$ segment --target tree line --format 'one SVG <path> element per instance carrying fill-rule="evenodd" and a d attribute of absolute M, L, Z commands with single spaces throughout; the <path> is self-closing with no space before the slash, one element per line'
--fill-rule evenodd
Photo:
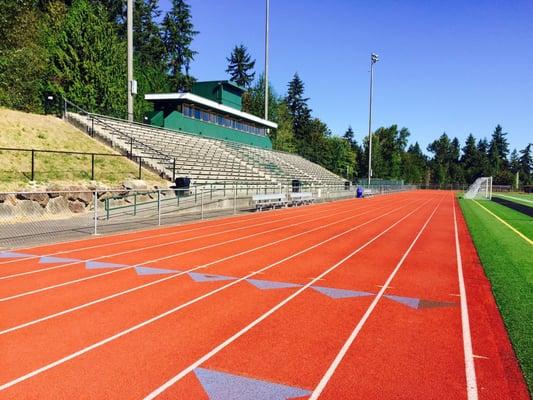
<path fill-rule="evenodd" d="M 63 96 L 90 111 L 124 118 L 126 107 L 126 1 L 119 0 L 0 0 L 0 80 L 0 106 L 41 113 L 45 110 L 45 94 Z M 444 133 L 427 146 L 428 157 L 417 142 L 409 144 L 410 130 L 393 125 L 379 128 L 372 135 L 372 168 L 374 177 L 398 180 L 419 184 L 469 183 L 479 176 L 493 176 L 496 184 L 514 184 L 518 175 L 519 184 L 532 184 L 532 156 L 530 143 L 523 149 L 510 151 L 506 133 L 498 124 L 489 140 L 469 135 L 464 144 Z M 137 121 L 152 108 L 144 99 L 144 93 L 187 91 L 195 80 L 191 73 L 191 66 L 197 54 L 192 43 L 199 32 L 194 27 L 190 5 L 184 0 L 172 0 L 170 9 L 163 15 L 157 0 L 134 0 L 134 67 L 138 88 L 134 111 Z M 282 94 L 277 94 L 274 88 L 269 86 L 269 119 L 278 124 L 278 129 L 269 132 L 275 149 L 299 154 L 350 180 L 366 178 L 368 167 L 368 137 L 358 139 L 350 126 L 343 135 L 333 134 L 326 124 L 314 114 L 305 95 L 305 84 L 296 72 Z M 255 61 L 244 44 L 236 44 L 226 59 L 228 78 L 246 89 L 243 99 L 243 110 L 263 118 L 265 93 L 263 75 L 256 76 Z"/>

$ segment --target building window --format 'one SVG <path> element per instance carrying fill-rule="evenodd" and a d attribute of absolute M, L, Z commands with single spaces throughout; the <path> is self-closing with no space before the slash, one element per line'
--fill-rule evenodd
<path fill-rule="evenodd" d="M 262 128 L 228 117 L 216 113 L 205 111 L 190 105 L 183 104 L 181 107 L 182 114 L 187 117 L 218 125 L 232 129 L 263 136 L 266 134 L 266 129 Z"/>

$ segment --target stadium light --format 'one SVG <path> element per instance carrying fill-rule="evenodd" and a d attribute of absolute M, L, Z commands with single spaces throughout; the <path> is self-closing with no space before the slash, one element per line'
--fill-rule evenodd
<path fill-rule="evenodd" d="M 265 120 L 268 120 L 268 92 L 269 88 L 268 81 L 268 76 L 269 42 L 269 22 L 270 6 L 269 8 L 270 1 L 266 0 L 266 7 L 265 30 L 265 74 L 264 78 L 265 84 L 265 117 L 264 115 Z"/>
<path fill-rule="evenodd" d="M 369 148 L 368 171 L 368 185 L 372 184 L 371 183 L 372 171 L 372 109 L 373 87 L 373 68 L 374 64 L 378 62 L 379 58 L 377 54 L 371 52 L 371 58 L 370 81 L 370 85 L 369 108 L 369 123 L 368 132 Z"/>
<path fill-rule="evenodd" d="M 136 92 L 137 88 L 136 83 L 133 79 L 133 0 L 127 0 L 127 113 L 127 117 L 128 121 L 133 121 L 133 111 L 134 107 L 133 102 L 133 97 Z"/>

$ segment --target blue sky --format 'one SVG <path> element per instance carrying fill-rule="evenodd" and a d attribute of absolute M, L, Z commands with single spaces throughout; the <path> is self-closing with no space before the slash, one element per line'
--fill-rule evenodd
<path fill-rule="evenodd" d="M 460 1 L 380 0 L 365 1 L 345 0 L 271 0 L 270 78 L 278 94 L 284 94 L 287 83 L 297 71 L 305 83 L 307 96 L 314 115 L 325 121 L 334 133 L 341 136 L 350 124 L 359 142 L 367 132 L 368 116 L 369 56 L 372 51 L 380 55 L 380 60 L 375 69 L 374 127 L 396 124 L 410 128 L 411 142 L 419 141 L 423 148 L 443 132 L 456 136 L 463 142 L 469 132 L 477 137 L 489 136 L 498 122 L 506 130 L 512 148 L 522 148 L 533 139 L 533 0 L 464 0 Z M 200 32 L 191 46 L 199 53 L 192 66 L 192 74 L 201 80 L 225 78 L 226 58 L 235 44 L 243 42 L 257 61 L 256 70 L 262 73 L 264 61 L 264 0 L 190 0 L 195 28 Z M 160 0 L 161 9 L 167 10 L 171 0 Z"/>

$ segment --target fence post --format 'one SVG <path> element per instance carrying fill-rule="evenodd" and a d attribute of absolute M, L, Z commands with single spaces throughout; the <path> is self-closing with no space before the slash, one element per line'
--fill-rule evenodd
<path fill-rule="evenodd" d="M 138 165 L 139 167 L 138 175 L 138 179 L 141 180 L 142 178 L 142 157 L 139 157 Z"/>
<path fill-rule="evenodd" d="M 234 205 L 233 209 L 233 213 L 234 215 L 236 214 L 237 204 L 236 205 L 237 199 L 237 185 L 235 182 L 234 189 L 234 200 L 233 205 Z"/>
<path fill-rule="evenodd" d="M 202 191 L 200 193 L 201 210 L 201 220 L 205 219 L 204 218 L 204 214 L 203 201 L 203 195 L 204 191 L 202 187 Z"/>
<path fill-rule="evenodd" d="M 91 137 L 94 137 L 95 136 L 94 127 L 94 116 L 91 115 Z"/>
<path fill-rule="evenodd" d="M 175 182 L 176 174 L 176 160 L 174 157 L 173 161 L 172 176 L 172 181 Z"/>
<path fill-rule="evenodd" d="M 93 195 L 93 199 L 94 217 L 94 235 L 97 235 L 98 221 L 98 197 L 97 190 L 95 190 Z"/>
<path fill-rule="evenodd" d="M 33 148 L 31 151 L 31 181 L 34 181 L 35 175 L 35 151 Z"/>
<path fill-rule="evenodd" d="M 156 189 L 158 190 L 157 194 L 157 198 L 158 204 L 157 202 L 158 216 L 158 226 L 162 225 L 161 224 L 161 189 Z"/>
<path fill-rule="evenodd" d="M 134 216 L 136 216 L 137 212 L 137 192 L 135 192 L 134 195 Z"/>
<path fill-rule="evenodd" d="M 195 200 L 195 205 L 197 202 L 197 198 L 198 186 L 195 186 L 195 192 L 194 190 L 195 194 L 194 192 Z"/>
<path fill-rule="evenodd" d="M 91 154 L 91 180 L 94 181 L 95 179 L 95 153 Z"/>

